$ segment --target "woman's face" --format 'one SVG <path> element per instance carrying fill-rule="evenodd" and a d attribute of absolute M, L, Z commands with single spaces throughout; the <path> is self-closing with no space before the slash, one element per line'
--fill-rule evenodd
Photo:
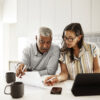
<path fill-rule="evenodd" d="M 64 40 L 68 48 L 72 48 L 76 47 L 78 42 L 79 42 L 81 38 L 81 34 L 80 36 L 76 36 L 75 33 L 76 32 L 70 31 L 65 31 Z"/>

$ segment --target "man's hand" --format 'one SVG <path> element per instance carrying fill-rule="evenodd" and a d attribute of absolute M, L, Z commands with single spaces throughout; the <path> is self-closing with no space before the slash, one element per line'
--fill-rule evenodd
<path fill-rule="evenodd" d="M 20 78 L 22 77 L 20 76 L 23 76 L 27 70 L 26 71 L 26 67 L 23 72 L 24 64 L 20 64 L 16 71 L 16 76 Z"/>

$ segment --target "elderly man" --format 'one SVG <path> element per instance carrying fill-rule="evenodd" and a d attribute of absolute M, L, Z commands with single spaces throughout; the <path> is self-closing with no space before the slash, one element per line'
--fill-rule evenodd
<path fill-rule="evenodd" d="M 59 47 L 56 45 L 52 44 L 52 32 L 49 28 L 45 27 L 41 27 L 39 31 L 39 32 L 38 36 L 36 36 L 36 43 L 34 44 L 32 44 L 28 47 L 23 50 L 22 62 L 19 66 L 16 71 L 16 76 L 19 77 L 17 76 L 21 75 L 20 77 L 25 74 L 25 71 L 38 71 L 42 77 L 42 75 L 51 75 L 55 74 L 56 71 L 58 66 L 59 52 Z M 26 67 L 23 72 L 23 69 L 26 64 Z"/>

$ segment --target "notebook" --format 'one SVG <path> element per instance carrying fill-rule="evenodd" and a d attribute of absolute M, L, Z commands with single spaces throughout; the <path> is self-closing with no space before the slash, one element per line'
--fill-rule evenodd
<path fill-rule="evenodd" d="M 29 72 L 25 72 L 25 75 L 22 76 L 22 78 L 17 78 L 17 81 L 20 81 L 24 83 L 25 85 L 37 87 L 44 89 L 51 89 L 51 87 L 49 86 L 44 85 L 43 81 L 45 80 L 46 76 L 45 77 L 41 77 L 38 71 L 33 71 Z"/>
<path fill-rule="evenodd" d="M 77 96 L 81 96 L 94 95 L 100 95 L 100 73 L 87 73 L 85 74 L 78 74 L 76 77 L 71 90 L 73 94 L 73 95 Z"/>

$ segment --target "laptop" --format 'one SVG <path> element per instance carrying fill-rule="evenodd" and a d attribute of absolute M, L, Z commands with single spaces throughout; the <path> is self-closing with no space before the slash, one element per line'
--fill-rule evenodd
<path fill-rule="evenodd" d="M 87 73 L 83 74 L 77 74 L 77 75 L 74 82 L 71 90 L 74 96 L 83 96 L 96 95 L 100 95 L 100 73 Z"/>

